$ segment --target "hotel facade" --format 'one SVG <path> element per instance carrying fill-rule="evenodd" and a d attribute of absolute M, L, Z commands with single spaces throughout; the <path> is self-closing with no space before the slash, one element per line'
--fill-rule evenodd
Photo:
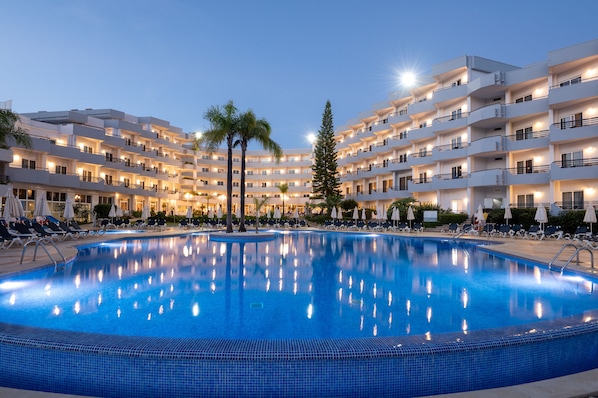
<path fill-rule="evenodd" d="M 522 68 L 474 56 L 464 56 L 433 66 L 430 76 L 420 76 L 416 86 L 396 92 L 336 130 L 339 175 L 343 194 L 367 208 L 387 207 L 396 199 L 412 197 L 419 202 L 437 203 L 441 208 L 472 214 L 480 204 L 485 208 L 550 206 L 552 212 L 562 209 L 583 209 L 588 204 L 598 202 L 598 39 L 548 53 L 547 60 Z M 60 217 L 68 197 L 78 209 L 90 211 L 96 203 L 115 203 L 125 212 L 140 211 L 145 205 L 168 214 L 185 215 L 189 205 L 198 214 L 226 206 L 226 149 L 211 153 L 192 149 L 194 135 L 155 117 L 136 117 L 114 109 L 87 109 L 66 111 L 23 113 L 19 124 L 32 138 L 33 146 L 28 149 L 14 145 L 9 149 L 0 149 L 0 161 L 8 162 L 5 176 L 1 176 L 0 195 L 5 196 L 12 190 L 20 199 L 28 216 L 32 216 L 36 198 L 45 194 L 54 216 Z M 283 208 L 289 214 L 296 208 L 303 213 L 310 202 L 312 148 L 286 149 L 279 164 L 265 151 L 249 151 L 247 159 L 246 213 L 253 214 L 252 197 L 269 197 L 268 206 Z M 233 161 L 233 212 L 239 205 L 240 151 L 235 151 Z M 283 195 L 279 187 L 286 183 L 289 190 Z"/>

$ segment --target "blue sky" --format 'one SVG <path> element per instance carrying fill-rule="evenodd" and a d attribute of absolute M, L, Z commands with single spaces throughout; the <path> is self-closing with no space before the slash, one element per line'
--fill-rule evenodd
<path fill-rule="evenodd" d="M 464 55 L 476 55 L 519 66 L 544 61 L 549 51 L 598 38 L 598 0 L 544 0 L 460 1 L 338 0 L 255 0 L 251 1 L 133 0 L 26 0 L 4 2 L 2 9 L 3 46 L 0 55 L 0 101 L 12 99 L 14 112 L 26 112 L 92 108 L 113 108 L 138 116 L 152 116 L 166 120 L 188 132 L 207 129 L 208 125 L 203 116 L 208 107 L 232 100 L 241 112 L 250 109 L 271 123 L 273 130 L 272 137 L 285 148 L 307 147 L 306 134 L 318 131 L 326 101 L 331 100 L 335 128 L 381 101 L 398 88 L 398 73 L 407 67 L 426 73 L 433 65 Z"/>

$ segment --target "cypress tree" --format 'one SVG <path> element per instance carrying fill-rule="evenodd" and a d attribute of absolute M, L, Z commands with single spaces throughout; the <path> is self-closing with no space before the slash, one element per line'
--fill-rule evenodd
<path fill-rule="evenodd" d="M 314 149 L 314 156 L 315 160 L 312 166 L 313 173 L 312 182 L 312 190 L 316 198 L 322 199 L 326 201 L 338 201 L 341 197 L 340 182 L 337 170 L 337 157 L 336 142 L 334 138 L 333 118 L 330 101 L 327 101 L 322 118 L 322 124 L 318 133 Z"/>

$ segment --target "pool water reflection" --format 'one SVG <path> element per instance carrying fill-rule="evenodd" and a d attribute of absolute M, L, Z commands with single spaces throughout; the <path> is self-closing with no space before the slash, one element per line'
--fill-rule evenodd
<path fill-rule="evenodd" d="M 553 273 L 538 265 L 494 256 L 471 243 L 451 240 L 411 238 L 365 234 L 348 234 L 324 232 L 286 232 L 267 242 L 212 242 L 206 234 L 159 238 L 127 239 L 81 248 L 77 260 L 62 273 L 44 270 L 3 281 L 0 285 L 0 316 L 3 322 L 52 329 L 130 336 L 271 340 L 293 339 L 352 338 L 421 335 L 428 339 L 437 334 L 498 328 L 573 315 L 598 307 L 593 281 Z"/>

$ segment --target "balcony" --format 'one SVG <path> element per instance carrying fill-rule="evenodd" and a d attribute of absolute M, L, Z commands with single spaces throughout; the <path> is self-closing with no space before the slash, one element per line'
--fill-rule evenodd
<path fill-rule="evenodd" d="M 588 159 L 571 160 L 565 162 L 559 161 L 553 162 L 550 167 L 550 176 L 552 180 L 576 180 L 591 179 L 595 180 L 598 175 L 598 158 L 590 158 Z"/>
<path fill-rule="evenodd" d="M 468 154 L 468 143 L 456 143 L 454 144 L 449 144 L 445 145 L 437 146 L 432 149 L 432 157 L 433 161 L 441 161 L 446 160 L 466 157 Z"/>
<path fill-rule="evenodd" d="M 387 167 L 389 172 L 410 170 L 411 168 L 410 164 L 406 161 L 401 162 L 399 159 L 392 159 L 386 163 L 386 167 Z"/>
<path fill-rule="evenodd" d="M 88 126 L 77 124 L 73 124 L 72 129 L 73 135 L 78 136 L 84 137 L 91 138 L 95 140 L 103 141 L 106 136 L 104 130 L 99 128 L 93 128 Z"/>
<path fill-rule="evenodd" d="M 486 170 L 471 172 L 469 176 L 469 187 L 492 186 L 500 186 L 505 185 L 504 170 L 500 169 L 493 169 L 489 170 Z"/>
<path fill-rule="evenodd" d="M 53 144 L 50 147 L 49 155 L 58 157 L 62 158 L 66 158 L 75 160 L 79 160 L 81 153 L 80 149 L 74 146 L 66 146 Z"/>
<path fill-rule="evenodd" d="M 432 178 L 425 180 L 410 180 L 408 183 L 408 191 L 411 192 L 416 193 L 427 192 L 435 190 L 432 183 Z"/>
<path fill-rule="evenodd" d="M 497 135 L 498 136 L 492 136 L 476 140 L 471 142 L 469 146 L 468 152 L 469 156 L 472 156 L 484 154 L 489 154 L 504 151 L 503 138 L 505 137 Z"/>
<path fill-rule="evenodd" d="M 94 177 L 88 178 L 90 177 L 79 177 L 80 181 L 80 188 L 82 189 L 95 190 L 104 190 L 104 180 L 100 178 Z"/>
<path fill-rule="evenodd" d="M 441 117 L 434 119 L 433 126 L 433 133 L 439 133 L 443 131 L 461 129 L 466 127 L 468 123 L 468 112 L 455 112 L 454 114 Z"/>
<path fill-rule="evenodd" d="M 543 148 L 547 148 L 549 145 L 549 130 L 545 130 L 541 131 L 523 132 L 522 133 L 506 136 L 504 142 L 505 151 L 509 152 Z"/>
<path fill-rule="evenodd" d="M 550 180 L 550 165 L 540 165 L 538 166 L 533 166 L 529 169 L 523 168 L 509 168 L 505 170 L 506 172 L 505 185 L 534 185 L 549 184 Z"/>
<path fill-rule="evenodd" d="M 12 150 L 10 149 L 8 149 L 0 148 L 0 162 L 4 162 L 11 163 L 13 162 L 14 155 Z"/>
<path fill-rule="evenodd" d="M 444 102 L 451 101 L 460 98 L 465 98 L 467 95 L 467 85 L 457 85 L 449 87 L 444 88 L 434 91 L 432 100 L 431 100 L 433 104 L 440 104 Z"/>
<path fill-rule="evenodd" d="M 432 155 L 432 151 L 425 151 L 427 152 L 419 153 L 412 153 L 412 154 L 408 156 L 408 163 L 412 166 L 421 165 L 425 165 L 434 163 L 434 161 Z"/>
<path fill-rule="evenodd" d="M 469 113 L 468 120 L 470 125 L 483 128 L 486 128 L 498 125 L 506 122 L 504 109 L 504 105 L 500 104 L 492 104 L 473 111 Z"/>
<path fill-rule="evenodd" d="M 78 175 L 74 174 L 63 174 L 49 173 L 49 184 L 53 186 L 57 187 L 80 188 L 80 180 Z"/>
<path fill-rule="evenodd" d="M 590 139 L 595 140 L 598 135 L 598 117 L 582 119 L 551 124 L 550 129 L 550 143 L 564 143 L 579 140 L 588 140 Z"/>
<path fill-rule="evenodd" d="M 47 169 L 43 169 L 17 168 L 11 167 L 7 170 L 7 174 L 10 179 L 10 181 L 14 182 L 34 184 L 41 184 L 48 185 L 50 180 L 49 177 L 49 172 Z"/>
<path fill-rule="evenodd" d="M 457 174 L 449 173 L 447 174 L 439 174 L 433 176 L 432 185 L 432 190 L 460 189 L 468 188 L 468 173 L 463 173 Z"/>
<path fill-rule="evenodd" d="M 579 83 L 571 83 L 572 81 L 566 82 L 567 84 L 560 85 L 552 87 L 549 91 L 548 102 L 549 106 L 553 109 L 558 109 L 569 105 L 573 102 L 577 102 L 581 99 L 590 99 L 596 97 L 596 93 L 598 93 L 598 78 L 592 78 L 594 79 L 580 80 Z"/>
<path fill-rule="evenodd" d="M 394 124 L 412 121 L 406 109 L 405 109 L 398 112 L 392 113 L 394 114 L 389 115 L 388 120 L 390 125 Z"/>
<path fill-rule="evenodd" d="M 79 161 L 81 162 L 88 163 L 96 165 L 103 166 L 106 164 L 105 156 L 100 154 L 96 154 L 85 152 L 80 152 L 79 157 Z"/>
<path fill-rule="evenodd" d="M 436 109 L 432 100 L 424 100 L 417 102 L 413 103 L 408 106 L 408 113 L 412 116 L 417 114 L 435 111 Z"/>
<path fill-rule="evenodd" d="M 540 114 L 548 114 L 548 97 L 543 97 L 545 98 L 540 98 L 529 101 L 514 103 L 512 103 L 505 105 L 505 117 L 508 119 L 518 118 L 524 116 L 528 116 Z"/>
<path fill-rule="evenodd" d="M 436 138 L 433 125 L 423 127 L 410 129 L 408 133 L 409 139 L 412 142 L 416 142 Z"/>
<path fill-rule="evenodd" d="M 505 89 L 504 85 L 506 73 L 502 72 L 497 72 L 482 76 L 472 81 L 467 84 L 467 91 L 469 95 L 473 95 L 482 98 L 490 98 L 500 96 L 504 93 Z"/>

